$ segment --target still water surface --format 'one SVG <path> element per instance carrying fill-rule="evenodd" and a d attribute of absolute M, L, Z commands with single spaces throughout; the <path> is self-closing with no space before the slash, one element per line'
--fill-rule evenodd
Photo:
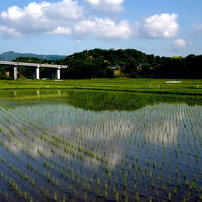
<path fill-rule="evenodd" d="M 201 168 L 202 164 L 202 97 L 131 93 L 97 92 L 95 91 L 40 90 L 36 91 L 0 91 L 0 176 L 1 180 L 0 199 L 10 201 L 17 197 L 18 201 L 101 201 L 143 201 L 147 200 L 162 201 L 196 201 L 201 198 L 202 172 Z"/>

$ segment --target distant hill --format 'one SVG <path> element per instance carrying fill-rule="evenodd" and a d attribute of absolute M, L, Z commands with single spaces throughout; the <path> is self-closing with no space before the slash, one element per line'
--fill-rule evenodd
<path fill-rule="evenodd" d="M 46 55 L 26 54 L 16 53 L 12 51 L 4 53 L 0 55 L 0 60 L 5 60 L 9 61 L 14 60 L 17 62 L 29 62 L 64 65 L 68 65 L 68 68 L 62 72 L 62 79 L 81 79 L 104 78 L 124 77 L 137 78 L 159 78 L 182 79 L 202 79 L 202 70 L 201 66 L 202 62 L 202 55 L 197 55 L 191 54 L 186 57 L 182 57 L 176 56 L 174 57 L 156 56 L 152 54 L 147 54 L 142 52 L 135 49 L 116 49 L 118 50 L 110 49 L 108 50 L 96 48 L 91 50 L 85 50 L 81 52 L 76 52 L 71 55 L 66 56 L 50 55 Z M 49 74 L 47 69 L 47 73 L 41 68 L 41 75 L 43 75 L 42 69 L 45 75 Z M 28 72 L 24 71 L 24 77 L 28 76 Z"/>
<path fill-rule="evenodd" d="M 32 57 L 41 59 L 52 60 L 58 60 L 66 58 L 66 56 L 62 55 L 41 55 L 30 53 L 17 53 L 13 51 L 7 51 L 9 52 L 5 52 L 1 54 L 0 55 L 0 60 L 3 61 L 10 61 L 14 60 L 19 57 L 30 57 L 30 58 Z"/>
<path fill-rule="evenodd" d="M 67 78 L 81 79 L 86 78 L 108 78 L 114 76 L 125 76 L 133 78 L 160 78 L 183 79 L 202 79 L 202 70 L 201 66 L 202 62 L 202 55 L 198 55 L 191 54 L 186 57 L 182 57 L 176 56 L 174 57 L 156 56 L 152 54 L 147 54 L 142 52 L 135 49 L 118 49 L 116 50 L 112 49 L 106 50 L 97 48 L 92 50 L 85 50 L 81 52 L 75 53 L 66 57 L 62 62 L 63 64 L 67 64 L 68 68 L 64 71 L 63 75 Z"/>

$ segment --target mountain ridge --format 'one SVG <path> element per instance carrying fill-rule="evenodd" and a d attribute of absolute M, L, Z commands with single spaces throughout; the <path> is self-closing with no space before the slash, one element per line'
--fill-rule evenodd
<path fill-rule="evenodd" d="M 28 57 L 32 58 L 32 57 L 41 59 L 52 60 L 58 60 L 63 59 L 67 57 L 66 55 L 46 55 L 30 53 L 20 53 L 12 51 L 6 51 L 8 52 L 1 53 L 0 56 L 0 60 L 5 61 L 10 61 L 14 60 L 19 57 Z"/>

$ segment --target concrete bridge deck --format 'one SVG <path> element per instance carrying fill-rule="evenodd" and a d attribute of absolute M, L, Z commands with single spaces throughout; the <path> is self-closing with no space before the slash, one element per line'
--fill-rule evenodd
<path fill-rule="evenodd" d="M 54 65 L 48 64 L 32 63 L 17 62 L 1 61 L 0 60 L 0 65 L 5 65 L 12 66 L 13 68 L 12 74 L 15 80 L 16 78 L 17 80 L 17 67 L 19 66 L 32 67 L 36 68 L 35 71 L 36 72 L 33 72 L 34 77 L 37 79 L 41 78 L 40 77 L 39 72 L 39 68 L 49 68 L 56 69 L 56 72 L 53 71 L 53 72 L 55 76 L 56 74 L 55 79 L 60 79 L 60 70 L 64 68 L 65 69 L 69 66 L 65 65 Z"/>

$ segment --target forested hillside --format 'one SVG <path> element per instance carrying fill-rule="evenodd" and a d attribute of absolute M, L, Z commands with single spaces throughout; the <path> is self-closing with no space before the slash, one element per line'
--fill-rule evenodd
<path fill-rule="evenodd" d="M 62 79 L 77 79 L 100 78 L 114 78 L 114 70 L 119 70 L 120 74 L 119 76 L 137 77 L 139 78 L 143 77 L 160 78 L 183 78 L 187 79 L 189 78 L 193 78 L 197 79 L 202 78 L 202 55 L 189 55 L 186 57 L 166 57 L 154 56 L 153 54 L 149 55 L 137 50 L 133 49 L 120 49 L 116 50 L 112 49 L 108 50 L 98 49 L 91 50 L 87 50 L 67 56 L 65 59 L 55 60 L 46 60 L 34 58 L 27 58 L 21 57 L 16 59 L 15 61 L 27 62 L 31 62 L 68 65 L 67 69 L 63 70 L 62 74 Z M 21 67 L 20 69 L 22 76 L 28 76 L 29 72 L 29 69 Z M 41 68 L 41 73 L 47 76 L 49 70 Z M 1 73 L 3 73 L 2 68 L 1 69 Z"/>
<path fill-rule="evenodd" d="M 64 71 L 65 78 L 84 78 L 107 77 L 112 77 L 115 75 L 113 73 L 115 69 L 121 69 L 121 76 L 136 77 L 169 78 L 195 78 L 197 79 L 202 78 L 202 55 L 189 55 L 186 57 L 166 57 L 154 56 L 153 54 L 149 55 L 137 50 L 133 49 L 124 49 L 112 50 L 95 49 L 87 51 L 88 50 L 68 56 L 64 60 L 60 60 L 61 63 L 69 66 L 67 70 Z"/>

